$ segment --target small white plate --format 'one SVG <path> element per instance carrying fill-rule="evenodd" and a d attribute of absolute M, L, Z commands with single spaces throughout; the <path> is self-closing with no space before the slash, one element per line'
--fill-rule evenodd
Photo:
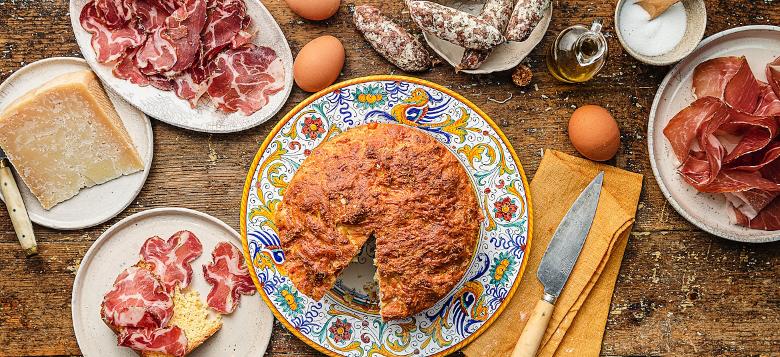
<path fill-rule="evenodd" d="M 176 232 L 182 230 L 191 230 L 203 244 L 203 254 L 192 263 L 193 273 L 191 287 L 199 292 L 204 302 L 211 286 L 203 278 L 202 265 L 211 262 L 211 253 L 219 242 L 228 241 L 241 248 L 241 237 L 235 230 L 223 222 L 209 215 L 194 210 L 179 208 L 159 208 L 141 212 L 125 218 L 105 231 L 91 247 L 81 261 L 72 289 L 72 317 L 75 335 L 82 354 L 87 357 L 113 356 L 138 357 L 131 349 L 117 346 L 116 334 L 100 319 L 100 307 L 104 294 L 110 290 L 116 277 L 126 268 L 138 262 L 140 249 L 147 238 L 157 235 L 166 239 Z M 219 331 L 188 356 L 263 356 L 269 343 L 273 324 L 273 315 L 256 294 L 250 296 L 242 295 L 240 305 L 233 313 L 222 317 L 223 325 Z"/>
<path fill-rule="evenodd" d="M 150 86 L 142 87 L 115 77 L 112 72 L 113 66 L 96 62 L 96 53 L 90 44 L 91 34 L 82 28 L 79 19 L 82 8 L 90 0 L 71 0 L 69 9 L 73 31 L 83 56 L 102 81 L 133 105 L 152 117 L 172 125 L 195 131 L 214 133 L 224 133 L 242 131 L 256 126 L 270 119 L 282 108 L 290 94 L 293 84 L 293 57 L 284 35 L 275 20 L 262 3 L 257 0 L 245 0 L 248 15 L 252 20 L 255 31 L 252 43 L 272 48 L 282 60 L 285 67 L 285 89 L 269 97 L 270 103 L 248 117 L 240 112 L 229 114 L 220 111 L 204 99 L 195 109 L 191 108 L 188 102 L 179 98 L 171 91 L 163 91 Z"/>
<path fill-rule="evenodd" d="M 698 48 L 674 67 L 662 82 L 655 97 L 649 118 L 648 129 L 648 141 L 650 160 L 654 175 L 664 195 L 672 206 L 687 220 L 703 230 L 723 238 L 736 241 L 757 243 L 776 241 L 780 240 L 780 232 L 750 229 L 732 224 L 728 215 L 728 204 L 722 194 L 702 194 L 684 181 L 677 171 L 680 164 L 674 155 L 670 144 L 663 134 L 663 130 L 672 117 L 695 100 L 692 85 L 693 71 L 697 65 L 709 59 L 726 56 L 745 56 L 757 79 L 766 80 L 765 65 L 780 55 L 780 26 L 755 25 L 731 29 L 713 35 L 702 41 Z"/>
<path fill-rule="evenodd" d="M 460 72 L 471 74 L 484 74 L 513 69 L 541 42 L 551 21 L 553 10 L 552 1 L 540 22 L 532 32 L 528 39 L 522 42 L 506 42 L 496 47 L 485 62 L 478 68 L 474 70 L 464 70 Z M 464 48 L 441 39 L 424 31 L 424 36 L 429 46 L 441 57 L 454 67 L 460 64 L 464 52 Z M 485 1 L 480 2 L 455 0 L 456 1 L 443 1 L 442 4 L 473 14 L 479 14 Z"/>
<path fill-rule="evenodd" d="M 123 176 L 105 183 L 81 190 L 75 197 L 60 203 L 47 211 L 40 204 L 17 174 L 16 180 L 31 221 L 43 226 L 63 230 L 72 230 L 90 227 L 100 224 L 116 216 L 131 204 L 144 185 L 150 170 L 153 154 L 153 132 L 149 118 L 140 111 L 128 104 L 109 88 L 105 88 L 107 94 L 124 124 L 144 164 L 143 171 Z M 40 86 L 50 79 L 60 74 L 91 69 L 82 58 L 54 57 L 32 63 L 18 70 L 0 85 L 0 111 L 15 100 L 30 90 Z"/>

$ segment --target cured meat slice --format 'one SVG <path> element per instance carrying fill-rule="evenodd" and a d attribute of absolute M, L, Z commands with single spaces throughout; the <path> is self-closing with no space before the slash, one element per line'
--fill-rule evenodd
<path fill-rule="evenodd" d="M 774 199 L 780 195 L 780 192 L 772 192 L 753 189 L 744 192 L 724 193 L 724 195 L 728 201 L 732 204 L 732 206 L 749 219 L 755 218 L 759 212 L 769 205 Z"/>
<path fill-rule="evenodd" d="M 720 100 L 712 97 L 704 97 L 697 100 L 674 116 L 663 130 L 664 134 L 670 142 L 674 152 L 678 159 L 682 162 L 686 160 L 693 144 L 695 143 L 698 130 L 704 123 L 709 121 L 715 115 L 722 112 L 724 105 Z"/>
<path fill-rule="evenodd" d="M 170 15 L 170 12 L 158 5 L 152 0 L 135 0 L 129 2 L 132 11 L 139 20 L 139 24 L 144 32 L 149 33 L 153 32 L 163 26 L 166 18 Z"/>
<path fill-rule="evenodd" d="M 692 81 L 694 92 L 697 98 L 703 98 L 708 96 L 718 98 L 722 98 L 724 89 L 726 85 L 742 66 L 741 57 L 718 57 L 703 62 L 694 69 L 694 73 Z"/>
<path fill-rule="evenodd" d="M 132 17 L 132 10 L 128 5 L 125 0 L 95 0 L 95 8 L 97 16 L 101 19 L 103 24 L 110 29 L 117 29 L 125 26 L 129 22 Z"/>
<path fill-rule="evenodd" d="M 192 270 L 190 263 L 202 254 L 202 246 L 195 234 L 189 231 L 183 230 L 172 235 L 167 241 L 157 236 L 152 237 L 146 240 L 140 251 L 141 258 L 160 279 L 166 292 L 172 294 L 176 287 L 185 288 L 189 285 L 192 277 Z"/>
<path fill-rule="evenodd" d="M 136 55 L 138 48 L 131 50 L 117 63 L 112 72 L 118 78 L 127 80 L 140 86 L 144 86 L 151 85 L 156 88 L 167 91 L 173 90 L 174 86 L 173 81 L 163 76 L 155 74 L 149 75 L 142 72 L 136 65 Z"/>
<path fill-rule="evenodd" d="M 771 86 L 762 83 L 762 92 L 760 100 L 755 112 L 754 111 L 754 115 L 769 116 L 776 116 L 780 115 L 780 99 L 774 91 Z"/>
<path fill-rule="evenodd" d="M 247 31 L 250 24 L 251 20 L 246 13 L 246 7 L 243 0 L 210 0 L 208 5 L 206 23 L 202 31 L 201 35 L 203 42 L 203 59 L 211 59 L 220 51 L 229 46 L 232 48 L 237 48 L 247 43 L 251 38 L 251 34 Z"/>
<path fill-rule="evenodd" d="M 777 97 L 780 97 L 780 56 L 773 61 L 767 65 L 766 72 L 767 80 L 769 84 L 775 93 Z"/>
<path fill-rule="evenodd" d="M 184 4 L 171 13 L 165 20 L 164 25 L 152 32 L 137 55 L 137 60 L 139 67 L 144 68 L 148 66 L 158 73 L 170 77 L 175 75 L 187 69 L 196 61 L 200 48 L 200 33 L 205 24 L 206 16 L 206 0 L 186 0 Z"/>
<path fill-rule="evenodd" d="M 137 351 L 150 352 L 159 352 L 174 356 L 185 356 L 188 340 L 183 330 L 177 326 L 171 326 L 169 327 L 150 329 L 125 329 L 120 332 L 118 336 L 118 345 L 128 347 Z"/>
<path fill-rule="evenodd" d="M 271 95 L 280 91 L 284 88 L 284 70 L 282 62 L 273 49 L 266 47 L 249 44 L 237 49 L 230 49 L 220 53 L 207 67 L 209 82 L 207 92 L 213 103 L 220 109 L 226 112 L 233 112 L 240 111 L 247 115 L 255 112 L 267 104 Z"/>
<path fill-rule="evenodd" d="M 208 83 L 195 81 L 196 76 L 191 69 L 175 77 L 172 81 L 174 93 L 181 99 L 187 100 L 192 108 L 196 107 L 199 100 L 207 90 Z"/>
<path fill-rule="evenodd" d="M 228 314 L 233 312 L 239 304 L 240 295 L 253 295 L 256 291 L 248 269 L 244 262 L 243 256 L 237 247 L 228 242 L 220 242 L 215 248 L 212 254 L 212 263 L 203 266 L 204 276 L 206 280 L 212 287 L 207 297 L 207 303 L 213 309 L 223 314 Z"/>
<path fill-rule="evenodd" d="M 95 2 L 91 1 L 84 6 L 80 15 L 80 23 L 85 30 L 92 34 L 91 44 L 96 53 L 96 58 L 99 63 L 107 63 L 115 61 L 119 59 L 130 49 L 141 45 L 147 36 L 135 26 L 133 22 L 126 23 L 123 27 L 112 29 L 102 22 L 97 10 Z"/>
<path fill-rule="evenodd" d="M 755 77 L 745 58 L 741 57 L 740 68 L 728 82 L 725 87 L 723 97 L 724 101 L 735 109 L 747 113 L 754 113 L 758 107 L 762 90 L 761 85 Z"/>
<path fill-rule="evenodd" d="M 733 208 L 734 217 L 733 218 L 735 224 L 755 229 L 766 230 L 780 230 L 780 199 L 776 198 L 767 206 L 759 212 L 756 216 L 751 219 L 736 208 Z"/>
<path fill-rule="evenodd" d="M 168 13 L 171 13 L 181 6 L 184 0 L 148 0 L 150 4 L 154 5 L 159 8 L 164 10 Z"/>
<path fill-rule="evenodd" d="M 125 269 L 117 278 L 112 288 L 104 297 L 101 307 L 101 317 L 107 324 L 116 328 L 156 328 L 167 324 L 173 313 L 173 303 L 171 297 L 157 279 L 147 270 L 136 266 Z"/>

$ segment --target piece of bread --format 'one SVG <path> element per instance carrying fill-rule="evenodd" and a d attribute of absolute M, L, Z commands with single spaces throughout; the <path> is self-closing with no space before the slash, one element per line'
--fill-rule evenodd
<path fill-rule="evenodd" d="M 184 332 L 188 339 L 188 343 L 186 353 L 188 354 L 202 344 L 222 327 L 222 323 L 221 316 L 217 315 L 213 318 L 210 317 L 208 307 L 203 303 L 199 293 L 195 290 L 189 289 L 182 293 L 177 289 L 173 296 L 174 308 L 174 313 L 168 325 L 179 326 Z M 166 357 L 171 355 L 158 352 L 141 352 L 140 355 L 144 357 Z"/>

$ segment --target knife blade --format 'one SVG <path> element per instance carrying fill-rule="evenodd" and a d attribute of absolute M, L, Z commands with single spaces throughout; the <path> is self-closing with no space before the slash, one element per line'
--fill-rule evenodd
<path fill-rule="evenodd" d="M 27 256 L 31 256 L 37 254 L 37 245 L 32 225 L 11 169 L 10 163 L 4 151 L 0 147 L 0 193 L 2 193 L 5 204 L 18 239 Z"/>
<path fill-rule="evenodd" d="M 582 192 L 570 208 L 557 228 L 546 251 L 543 256 L 537 272 L 537 277 L 544 287 L 544 292 L 552 298 L 554 302 L 561 293 L 578 258 L 585 240 L 590 230 L 597 208 L 603 181 L 604 172 L 600 172 Z"/>
<path fill-rule="evenodd" d="M 537 277 L 544 287 L 544 296 L 536 305 L 519 338 L 511 357 L 532 357 L 536 355 L 548 324 L 553 312 L 555 302 L 560 295 L 582 250 L 583 245 L 592 225 L 597 209 L 604 178 L 604 171 L 598 174 L 580 194 L 568 211 L 557 228 L 543 256 L 537 271 Z"/>

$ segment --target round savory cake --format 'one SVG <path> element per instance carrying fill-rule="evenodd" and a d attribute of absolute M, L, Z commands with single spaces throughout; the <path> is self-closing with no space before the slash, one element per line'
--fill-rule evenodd
<path fill-rule="evenodd" d="M 373 123 L 350 129 L 318 146 L 302 164 L 286 189 L 275 219 L 285 257 L 283 267 L 299 291 L 314 299 L 320 300 L 333 286 L 337 277 L 350 263 L 370 236 L 376 239 L 375 262 L 380 293 L 380 315 L 386 320 L 409 317 L 433 305 L 448 293 L 462 278 L 469 266 L 477 243 L 482 216 L 473 187 L 463 166 L 447 148 L 426 133 L 403 125 Z"/>

